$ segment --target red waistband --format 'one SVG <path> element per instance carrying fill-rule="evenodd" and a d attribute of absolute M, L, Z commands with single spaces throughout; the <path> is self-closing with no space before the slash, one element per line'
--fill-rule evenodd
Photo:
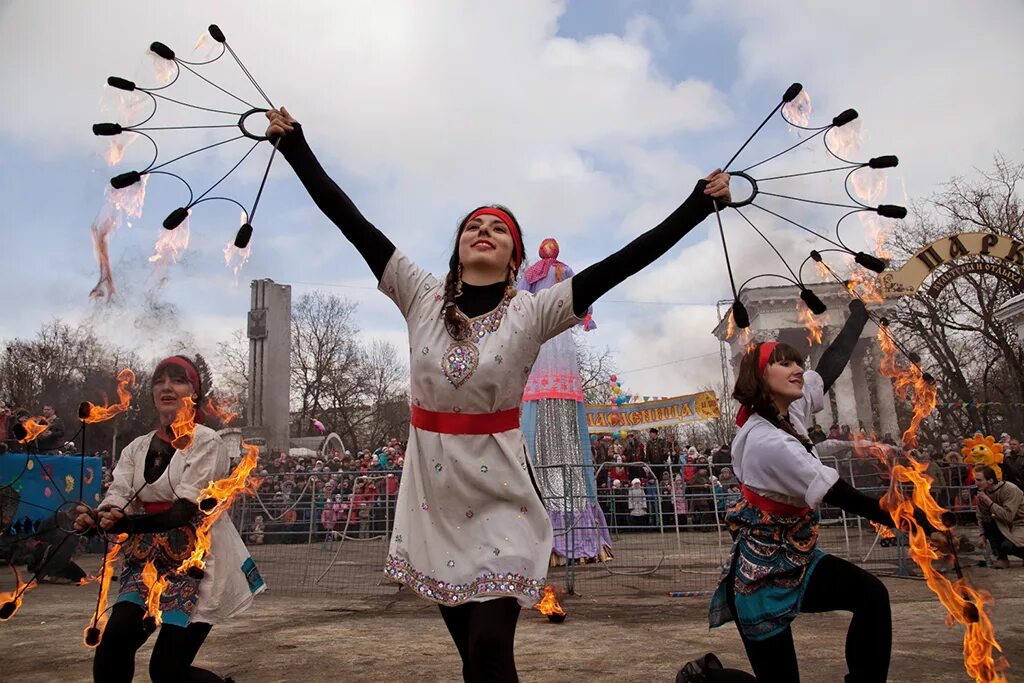
<path fill-rule="evenodd" d="M 143 503 L 144 514 L 153 514 L 167 511 L 173 506 L 172 502 L 147 502 L 149 503 Z"/>
<path fill-rule="evenodd" d="M 480 414 L 468 413 L 449 413 L 429 411 L 414 405 L 411 408 L 410 423 L 416 428 L 431 432 L 447 434 L 494 434 L 518 428 L 520 424 L 520 411 L 519 407 L 493 413 Z"/>
<path fill-rule="evenodd" d="M 793 506 L 768 498 L 757 493 L 745 486 L 741 486 L 741 490 L 744 497 L 749 503 L 757 507 L 761 510 L 775 516 L 800 516 L 810 511 L 810 508 Z"/>

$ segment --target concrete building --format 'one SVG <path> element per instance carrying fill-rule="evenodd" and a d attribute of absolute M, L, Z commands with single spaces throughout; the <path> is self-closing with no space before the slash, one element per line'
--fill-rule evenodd
<path fill-rule="evenodd" d="M 1001 322 L 1010 323 L 1015 327 L 1017 334 L 1019 340 L 1024 340 L 1024 294 L 1011 298 L 996 311 L 995 318 Z"/>
<path fill-rule="evenodd" d="M 748 335 L 739 330 L 729 336 L 728 319 L 722 320 L 713 333 L 727 345 L 729 362 L 733 380 L 748 343 L 773 340 L 787 343 L 804 352 L 809 360 L 808 367 L 814 368 L 825 349 L 842 327 L 849 313 L 850 296 L 839 283 L 815 283 L 812 289 L 828 308 L 824 315 L 812 317 L 821 325 L 821 343 L 810 342 L 805 320 L 809 313 L 799 297 L 799 290 L 793 286 L 768 287 L 745 289 L 741 294 L 741 300 L 749 312 L 751 323 Z M 815 418 L 825 431 L 834 423 L 898 438 L 900 431 L 897 419 L 892 382 L 880 375 L 881 352 L 876 337 L 878 326 L 870 320 L 862 333 L 849 364 L 830 390 L 830 400 Z M 894 303 L 888 302 L 868 305 L 873 313 L 883 316 Z"/>
<path fill-rule="evenodd" d="M 249 374 L 248 399 L 246 407 L 246 439 L 273 452 L 287 452 L 289 447 L 290 356 L 291 340 L 291 286 L 277 284 L 269 279 L 251 281 L 251 306 L 248 316 L 247 334 L 249 341 Z"/>

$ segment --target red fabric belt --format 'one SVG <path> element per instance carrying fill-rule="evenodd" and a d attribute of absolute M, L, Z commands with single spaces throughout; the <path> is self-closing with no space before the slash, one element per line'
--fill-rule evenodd
<path fill-rule="evenodd" d="M 150 514 L 164 512 L 172 508 L 173 502 L 150 502 L 148 503 L 143 503 L 144 514 Z"/>
<path fill-rule="evenodd" d="M 776 516 L 800 516 L 810 511 L 810 508 L 793 506 L 780 502 L 771 499 L 761 495 L 742 485 L 741 490 L 744 497 L 749 503 L 757 507 L 763 511 Z"/>
<path fill-rule="evenodd" d="M 520 425 L 520 411 L 518 407 L 498 412 L 485 414 L 463 413 L 449 413 L 429 411 L 414 405 L 411 408 L 410 423 L 416 428 L 432 432 L 446 434 L 492 434 L 517 429 Z"/>

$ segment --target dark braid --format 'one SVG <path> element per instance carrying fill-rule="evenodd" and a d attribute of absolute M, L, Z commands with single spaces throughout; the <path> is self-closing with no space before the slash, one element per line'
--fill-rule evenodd
<path fill-rule="evenodd" d="M 444 294 L 442 307 L 445 325 L 450 336 L 456 340 L 462 340 L 467 336 L 469 324 L 466 318 L 457 309 L 455 301 L 459 280 L 459 265 L 457 249 L 449 264 L 449 271 L 445 279 Z"/>

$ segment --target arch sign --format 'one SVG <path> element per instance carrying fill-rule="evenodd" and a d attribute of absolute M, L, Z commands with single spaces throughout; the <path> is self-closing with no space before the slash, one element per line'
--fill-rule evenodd
<path fill-rule="evenodd" d="M 977 273 L 993 275 L 1009 283 L 1018 292 L 1024 292 L 1024 243 L 1003 235 L 991 233 L 969 232 L 944 237 L 922 248 L 899 269 L 882 273 L 880 279 L 883 297 L 892 297 L 912 295 L 917 293 L 926 279 L 937 271 L 942 270 L 925 291 L 930 297 L 937 298 L 941 291 L 956 278 L 969 273 Z M 959 260 L 963 262 L 952 265 Z"/>

